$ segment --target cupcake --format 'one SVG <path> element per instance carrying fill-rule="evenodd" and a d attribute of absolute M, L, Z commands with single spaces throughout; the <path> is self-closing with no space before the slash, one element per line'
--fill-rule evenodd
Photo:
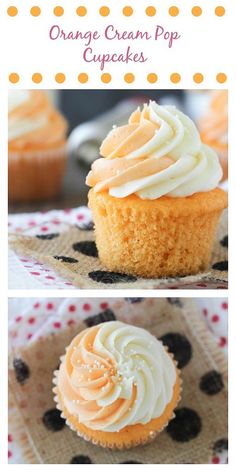
<path fill-rule="evenodd" d="M 76 336 L 66 350 L 66 354 L 61 359 L 59 370 L 55 372 L 54 382 L 56 386 L 53 389 L 57 406 L 66 422 L 78 435 L 95 444 L 104 447 L 123 449 L 143 444 L 154 439 L 157 434 L 163 430 L 173 416 L 173 411 L 180 399 L 181 383 L 179 372 L 172 357 L 158 340 L 146 330 L 117 321 L 113 321 L 100 324 L 86 329 Z"/>
<path fill-rule="evenodd" d="M 172 106 L 161 106 L 151 101 L 142 111 L 138 108 L 131 116 L 128 124 L 117 128 L 115 126 L 103 142 L 100 150 L 102 157 L 94 162 L 85 182 L 92 188 L 89 192 L 89 205 L 94 217 L 96 242 L 101 262 L 107 269 L 143 277 L 171 277 L 195 274 L 208 268 L 218 221 L 223 210 L 227 205 L 227 195 L 223 190 L 216 188 L 222 177 L 222 170 L 216 153 L 209 147 L 203 144 L 194 123 L 184 114 Z"/>
<path fill-rule="evenodd" d="M 60 113 L 54 109 L 48 98 L 47 93 L 43 91 L 19 91 L 10 91 L 9 95 L 8 114 L 8 178 L 9 200 L 16 202 L 26 202 L 47 199 L 55 196 L 60 190 L 65 169 L 66 155 L 66 143 L 67 123 Z"/>
<path fill-rule="evenodd" d="M 223 171 L 223 175 L 222 180 L 226 180 L 228 177 L 228 94 L 226 90 L 221 90 L 212 92 L 210 98 L 209 108 L 206 114 L 202 116 L 199 122 L 199 127 L 202 139 L 204 143 L 212 147 L 218 154 Z"/>

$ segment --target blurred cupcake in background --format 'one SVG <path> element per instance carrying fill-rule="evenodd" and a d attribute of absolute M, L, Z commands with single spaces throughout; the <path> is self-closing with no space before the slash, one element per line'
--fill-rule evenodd
<path fill-rule="evenodd" d="M 65 170 L 66 158 L 66 145 L 67 123 L 63 116 L 54 108 L 49 99 L 47 92 L 39 91 L 18 90 L 9 92 L 8 105 L 8 183 L 9 201 L 13 202 L 23 202 L 38 201 L 51 198 L 58 194 L 60 190 Z"/>
<path fill-rule="evenodd" d="M 202 139 L 204 143 L 208 145 L 216 151 L 220 160 L 223 171 L 222 181 L 228 179 L 228 94 L 226 90 L 219 90 L 211 93 L 210 98 L 208 109 L 206 113 L 200 118 L 199 123 L 199 127 Z"/>

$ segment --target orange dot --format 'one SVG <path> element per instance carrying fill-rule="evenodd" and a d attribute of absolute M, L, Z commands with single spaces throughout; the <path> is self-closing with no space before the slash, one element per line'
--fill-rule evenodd
<path fill-rule="evenodd" d="M 153 83 L 157 82 L 158 78 L 158 76 L 154 73 L 150 73 L 147 75 L 147 79 L 149 83 Z"/>
<path fill-rule="evenodd" d="M 172 83 L 176 83 L 180 82 L 181 78 L 180 74 L 176 73 L 172 73 L 170 77 L 170 79 Z"/>
<path fill-rule="evenodd" d="M 87 10 L 86 7 L 82 6 L 79 6 L 76 10 L 77 15 L 81 17 L 85 16 L 87 14 Z"/>
<path fill-rule="evenodd" d="M 99 10 L 100 15 L 104 17 L 108 16 L 110 13 L 110 9 L 106 6 L 102 6 Z"/>
<path fill-rule="evenodd" d="M 32 76 L 32 81 L 37 84 L 41 82 L 42 80 L 42 75 L 39 73 L 34 73 Z"/>
<path fill-rule="evenodd" d="M 41 10 L 40 7 L 36 6 L 33 6 L 30 10 L 31 15 L 35 17 L 37 17 L 41 14 Z"/>
<path fill-rule="evenodd" d="M 63 15 L 64 14 L 64 10 L 63 7 L 59 6 L 56 6 L 53 11 L 55 16 L 59 17 Z"/>
<path fill-rule="evenodd" d="M 171 6 L 169 9 L 169 13 L 171 17 L 172 16 L 174 17 L 178 16 L 179 12 L 179 8 L 175 6 Z"/>
<path fill-rule="evenodd" d="M 197 17 L 201 16 L 202 12 L 202 11 L 201 7 L 197 6 L 194 6 L 191 11 L 193 16 Z"/>
<path fill-rule="evenodd" d="M 9 81 L 14 84 L 18 82 L 20 78 L 18 74 L 16 73 L 11 73 L 9 76 Z"/>
<path fill-rule="evenodd" d="M 199 73 L 195 73 L 193 76 L 193 79 L 195 83 L 201 83 L 203 80 L 204 79 L 203 74 Z"/>
<path fill-rule="evenodd" d="M 86 83 L 88 80 L 88 75 L 85 73 L 80 73 L 78 76 L 78 81 L 81 83 Z"/>
<path fill-rule="evenodd" d="M 125 74 L 124 78 L 125 82 L 130 83 L 134 82 L 135 78 L 134 74 L 130 73 L 126 73 L 128 74 Z"/>
<path fill-rule="evenodd" d="M 109 73 L 103 73 L 101 76 L 101 81 L 104 83 L 108 83 L 110 82 L 112 77 L 111 76 Z"/>
<path fill-rule="evenodd" d="M 55 76 L 55 81 L 58 83 L 62 83 L 64 82 L 66 77 L 65 78 L 65 74 L 61 73 L 57 73 Z"/>
<path fill-rule="evenodd" d="M 148 6 L 150 7 L 147 7 L 145 11 L 147 16 L 151 17 L 154 16 L 155 16 L 156 12 L 156 8 L 152 6 Z"/>
<path fill-rule="evenodd" d="M 132 7 L 128 6 L 125 6 L 122 11 L 123 11 L 123 15 L 128 17 L 132 15 L 133 14 L 133 10 Z"/>
<path fill-rule="evenodd" d="M 7 12 L 9 16 L 13 17 L 17 15 L 18 13 L 18 9 L 14 6 L 10 6 L 9 8 L 8 6 Z"/>
<path fill-rule="evenodd" d="M 224 16 L 225 12 L 225 8 L 223 6 L 219 6 L 215 8 L 215 14 L 219 17 L 220 17 Z"/>
<path fill-rule="evenodd" d="M 218 73 L 216 77 L 216 79 L 220 84 L 221 82 L 221 84 L 226 82 L 227 80 L 227 75 L 224 73 Z"/>

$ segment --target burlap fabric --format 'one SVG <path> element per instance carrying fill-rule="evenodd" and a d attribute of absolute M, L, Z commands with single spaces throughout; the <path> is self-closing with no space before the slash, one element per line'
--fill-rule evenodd
<path fill-rule="evenodd" d="M 174 355 L 182 372 L 183 386 L 182 399 L 176 410 L 176 416 L 169 424 L 168 428 L 164 431 L 150 444 L 124 451 L 115 451 L 95 446 L 80 438 L 66 426 L 55 408 L 52 390 L 53 371 L 58 367 L 59 359 L 75 334 L 89 325 L 101 322 L 99 315 L 81 322 L 77 325 L 33 343 L 15 354 L 15 371 L 13 371 L 11 358 L 9 377 L 9 399 L 11 406 L 15 405 L 14 436 L 20 443 L 26 463 L 75 463 L 78 456 L 88 458 L 93 463 L 125 463 L 131 461 L 141 463 L 207 463 L 218 440 L 227 439 L 227 365 L 224 355 L 209 335 L 193 301 L 186 299 L 155 299 L 155 311 L 152 306 L 151 314 L 145 312 L 142 319 L 129 316 L 129 312 L 123 313 L 122 304 L 113 307 L 113 318 L 143 326 L 163 341 Z"/>
<path fill-rule="evenodd" d="M 67 231 L 60 234 L 56 233 L 44 235 L 39 234 L 35 236 L 19 235 L 11 235 L 10 240 L 11 247 L 18 253 L 23 256 L 31 257 L 50 266 L 60 275 L 80 288 L 91 289 L 102 289 L 106 288 L 121 289 L 153 289 L 184 286 L 195 282 L 210 285 L 208 288 L 227 288 L 227 274 L 228 266 L 227 255 L 228 239 L 227 212 L 225 211 L 222 217 L 218 228 L 216 240 L 214 246 L 211 265 L 208 272 L 191 276 L 167 279 L 144 279 L 107 271 L 100 263 L 98 257 L 95 243 L 93 230 L 83 230 L 76 226 L 69 226 Z"/>

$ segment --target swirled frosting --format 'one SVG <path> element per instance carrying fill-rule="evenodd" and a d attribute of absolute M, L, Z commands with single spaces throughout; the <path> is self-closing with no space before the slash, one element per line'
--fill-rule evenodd
<path fill-rule="evenodd" d="M 64 140 L 67 132 L 67 125 L 65 120 L 58 111 L 54 109 L 48 98 L 47 94 L 43 91 L 22 91 L 18 90 L 9 92 L 8 103 L 8 136 L 9 148 L 12 150 L 39 148 L 49 147 Z"/>
<path fill-rule="evenodd" d="M 199 122 L 199 127 L 201 134 L 202 140 L 207 144 L 213 147 L 219 153 L 223 152 L 227 153 L 228 147 L 228 96 L 226 90 L 222 90 L 218 91 L 215 91 L 211 94 L 209 108 L 207 112 L 201 119 Z"/>
<path fill-rule="evenodd" d="M 66 409 L 71 415 L 75 415 L 78 420 L 90 429 L 111 432 L 116 432 L 129 425 L 144 424 L 161 415 L 172 398 L 177 375 L 175 365 L 160 341 L 143 329 L 115 321 L 103 323 L 99 325 L 85 330 L 75 337 L 68 349 L 59 369 L 57 387 Z"/>
<path fill-rule="evenodd" d="M 204 192 L 214 189 L 222 178 L 222 170 L 216 153 L 210 148 L 202 143 L 197 129 L 191 119 L 173 106 L 160 106 L 152 100 L 148 105 L 144 105 L 143 110 L 137 109 L 131 116 L 127 125 L 112 129 L 101 145 L 100 152 L 103 157 L 94 162 L 85 182 L 93 188 L 95 192 L 108 191 L 111 196 L 122 198 L 135 194 L 144 199 L 155 199 L 165 195 L 173 197 L 186 197 L 198 192 Z"/>

